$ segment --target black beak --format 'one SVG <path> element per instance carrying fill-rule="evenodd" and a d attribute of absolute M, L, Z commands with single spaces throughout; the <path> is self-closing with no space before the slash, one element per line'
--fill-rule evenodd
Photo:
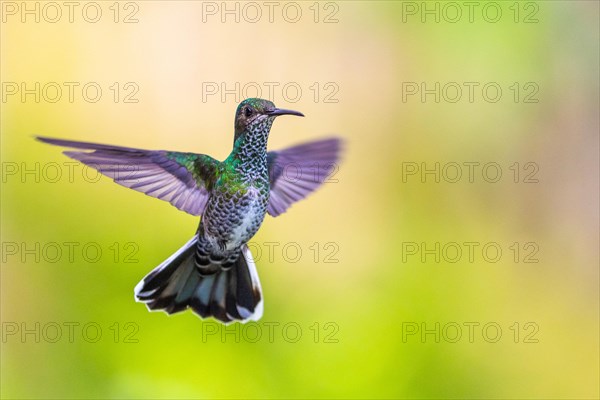
<path fill-rule="evenodd" d="M 304 114 L 301 113 L 297 111 L 292 110 L 275 108 L 276 109 L 267 110 L 265 113 L 266 115 L 273 116 L 288 115 L 292 115 L 304 117 Z"/>

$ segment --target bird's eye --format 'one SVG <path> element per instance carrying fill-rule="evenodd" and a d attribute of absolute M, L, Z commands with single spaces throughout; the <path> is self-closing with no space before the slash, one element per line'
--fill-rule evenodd
<path fill-rule="evenodd" d="M 252 109 L 250 107 L 246 107 L 244 113 L 246 117 L 250 117 L 252 114 Z"/>

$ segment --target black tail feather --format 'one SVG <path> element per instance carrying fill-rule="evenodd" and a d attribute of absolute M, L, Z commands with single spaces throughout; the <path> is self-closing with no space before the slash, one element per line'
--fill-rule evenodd
<path fill-rule="evenodd" d="M 195 255 L 197 235 L 172 256 L 147 275 L 136 287 L 135 292 L 136 300 L 145 303 L 151 311 L 164 311 L 169 314 L 180 312 L 189 307 L 202 318 L 213 317 L 225 323 L 236 321 L 258 320 L 262 315 L 262 297 L 260 284 L 253 259 L 248 247 L 244 244 L 239 258 L 231 268 L 225 269 L 218 268 L 218 272 L 211 275 L 202 275 L 195 262 Z"/>

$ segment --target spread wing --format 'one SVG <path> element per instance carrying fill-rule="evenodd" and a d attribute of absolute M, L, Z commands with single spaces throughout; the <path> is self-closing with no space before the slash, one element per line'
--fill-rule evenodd
<path fill-rule="evenodd" d="M 267 211 L 271 216 L 277 216 L 283 213 L 294 203 L 304 198 L 315 190 L 333 173 L 337 170 L 337 165 L 341 148 L 341 140 L 337 137 L 298 145 L 279 151 L 272 151 L 267 154 L 267 160 L 270 178 L 270 196 Z"/>
<path fill-rule="evenodd" d="M 66 140 L 43 137 L 36 137 L 42 142 L 55 145 L 79 149 L 84 151 L 65 151 L 64 154 L 85 164 L 97 170 L 101 173 L 111 178 L 118 184 L 169 202 L 177 208 L 190 214 L 198 216 L 202 214 L 208 200 L 210 190 L 216 179 L 217 172 L 220 162 L 206 155 L 165 151 L 154 151 L 107 145 Z"/>

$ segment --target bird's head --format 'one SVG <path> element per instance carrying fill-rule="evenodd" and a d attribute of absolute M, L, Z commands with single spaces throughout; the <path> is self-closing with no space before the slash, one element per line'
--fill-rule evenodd
<path fill-rule="evenodd" d="M 305 116 L 297 111 L 276 108 L 272 102 L 267 100 L 256 98 L 250 98 L 241 102 L 236 110 L 235 121 L 235 136 L 236 138 L 245 131 L 254 131 L 256 130 L 268 132 L 275 118 L 281 115 L 288 115 Z"/>

